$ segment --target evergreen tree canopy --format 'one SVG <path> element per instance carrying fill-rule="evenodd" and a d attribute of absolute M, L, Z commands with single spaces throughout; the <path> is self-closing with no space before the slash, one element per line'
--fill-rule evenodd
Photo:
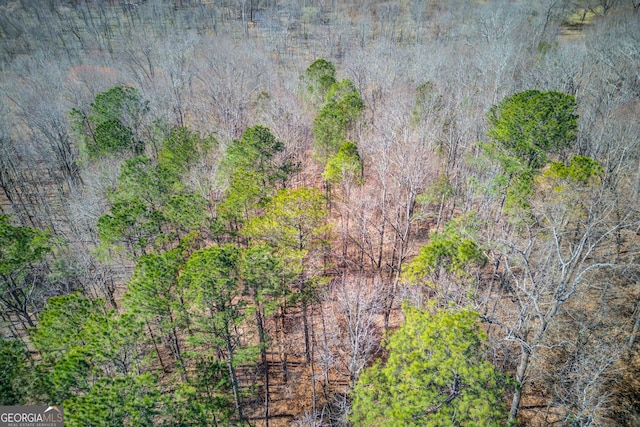
<path fill-rule="evenodd" d="M 251 217 L 250 212 L 257 206 L 265 202 L 269 196 L 275 193 L 277 183 L 285 181 L 294 168 L 290 162 L 279 158 L 279 154 L 284 150 L 284 144 L 276 138 L 267 127 L 257 125 L 247 129 L 240 140 L 234 140 L 227 150 L 222 169 L 224 174 L 229 180 L 229 187 L 224 201 L 219 207 L 219 211 L 224 219 L 241 222 Z"/>
<path fill-rule="evenodd" d="M 337 154 L 328 160 L 323 176 L 326 181 L 330 183 L 335 183 L 342 182 L 346 180 L 358 183 L 362 183 L 362 177 L 363 163 L 360 157 L 357 147 L 353 142 L 348 141 L 341 145 Z"/>
<path fill-rule="evenodd" d="M 140 154 L 144 151 L 144 143 L 136 139 L 135 133 L 143 117 L 149 109 L 148 102 L 142 101 L 138 90 L 131 86 L 119 85 L 98 94 L 90 105 L 90 110 L 88 114 L 76 108 L 71 110 L 72 127 L 79 139 L 84 145 L 90 158 L 95 159 L 104 155 L 129 151 Z"/>
<path fill-rule="evenodd" d="M 507 413 L 503 398 L 504 379 L 483 356 L 483 340 L 485 336 L 478 323 L 478 314 L 467 310 L 458 312 L 443 310 L 433 313 L 408 306 L 404 308 L 406 319 L 400 329 L 388 338 L 385 346 L 390 355 L 385 363 L 378 362 L 363 372 L 353 392 L 353 410 L 350 419 L 357 426 L 431 426 L 435 427 L 456 426 L 504 426 Z"/>
<path fill-rule="evenodd" d="M 286 189 L 282 190 L 265 205 L 265 214 L 254 219 L 245 227 L 244 234 L 261 242 L 267 243 L 283 252 L 291 250 L 298 251 L 308 251 L 313 246 L 323 242 L 324 235 L 328 230 L 325 221 L 327 214 L 326 201 L 322 193 L 317 189 L 304 187 L 294 190 Z"/>
<path fill-rule="evenodd" d="M 107 311 L 102 300 L 91 300 L 77 293 L 59 297 L 50 298 L 37 327 L 31 331 L 32 342 L 42 356 L 41 370 L 44 396 L 51 401 L 61 402 L 65 408 L 65 421 L 71 426 L 115 426 L 132 425 L 151 426 L 159 399 L 158 390 L 152 376 L 139 373 L 144 363 L 141 351 L 142 327 L 129 315 L 118 316 L 114 311 Z"/>
<path fill-rule="evenodd" d="M 30 326 L 34 326 L 34 314 L 38 312 L 47 293 L 46 285 L 47 277 L 35 267 L 42 266 L 46 255 L 52 251 L 53 245 L 53 240 L 49 232 L 27 227 L 11 225 L 10 216 L 0 215 L 0 310 L 4 311 L 8 317 L 13 314 L 18 316 Z M 4 321 L 7 317 L 3 317 Z"/>
<path fill-rule="evenodd" d="M 483 265 L 487 258 L 482 249 L 471 235 L 465 231 L 465 216 L 451 221 L 446 225 L 444 232 L 435 232 L 431 234 L 430 242 L 422 247 L 419 253 L 406 267 L 404 273 L 404 278 L 409 281 L 419 281 L 428 275 L 436 273 L 442 267 L 447 273 L 465 274 L 465 269 L 473 265 Z"/>
<path fill-rule="evenodd" d="M 345 79 L 331 85 L 325 96 L 325 100 L 321 110 L 314 120 L 312 131 L 314 136 L 314 147 L 316 154 L 321 162 L 325 164 L 329 158 L 337 153 L 339 149 L 347 140 L 347 132 L 359 116 L 364 109 L 364 103 L 361 98 L 358 90 L 350 80 Z"/>
<path fill-rule="evenodd" d="M 555 179 L 567 179 L 587 185 L 591 181 L 602 177 L 604 173 L 602 166 L 596 161 L 588 157 L 580 156 L 573 156 L 570 160 L 568 167 L 562 162 L 555 162 L 551 163 L 549 170 L 544 173 L 545 177 Z"/>
<path fill-rule="evenodd" d="M 334 65 L 330 62 L 322 58 L 317 58 L 307 69 L 303 77 L 307 93 L 314 102 L 322 102 L 328 89 L 336 82 L 335 76 L 336 72 Z"/>
<path fill-rule="evenodd" d="M 0 336 L 0 405 L 5 406 L 24 404 L 27 386 L 27 376 L 30 367 L 29 362 L 29 355 L 25 345 L 20 341 L 15 339 L 11 340 L 6 340 Z"/>
<path fill-rule="evenodd" d="M 488 133 L 489 137 L 509 156 L 526 169 L 539 169 L 548 162 L 547 154 L 557 152 L 569 146 L 576 141 L 577 133 L 577 125 L 576 104 L 574 96 L 554 91 L 542 92 L 535 90 L 527 90 L 505 98 L 497 105 L 493 106 L 488 113 L 488 120 L 491 127 Z M 509 160 L 503 158 L 502 162 L 509 173 L 513 166 L 509 166 Z"/>
<path fill-rule="evenodd" d="M 43 259 L 46 254 L 52 250 L 50 234 L 44 231 L 34 229 L 29 227 L 15 226 L 10 223 L 10 217 L 6 215 L 0 215 L 0 275 L 11 275 L 20 272 L 25 266 Z"/>

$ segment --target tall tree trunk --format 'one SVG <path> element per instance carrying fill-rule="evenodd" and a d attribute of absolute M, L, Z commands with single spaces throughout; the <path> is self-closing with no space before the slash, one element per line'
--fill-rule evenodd
<path fill-rule="evenodd" d="M 311 347 L 310 356 L 311 378 L 312 405 L 312 415 L 315 421 L 316 418 L 317 406 L 316 380 L 315 379 L 316 376 L 315 371 L 315 335 L 313 326 L 313 322 L 311 322 Z"/>
<path fill-rule="evenodd" d="M 263 371 L 265 392 L 264 399 L 264 413 L 265 427 L 269 427 L 269 405 L 270 401 L 269 388 L 269 369 L 267 357 L 267 349 L 266 334 L 264 328 L 264 309 L 258 304 L 255 314 L 258 330 L 260 343 L 261 361 Z"/>
<path fill-rule="evenodd" d="M 225 327 L 225 339 L 227 354 L 227 363 L 230 376 L 232 384 L 232 388 L 236 410 L 238 414 L 239 419 L 243 421 L 244 417 L 242 411 L 239 394 L 239 389 L 238 382 L 235 369 L 233 366 L 233 350 L 231 342 L 231 336 L 228 323 Z"/>
<path fill-rule="evenodd" d="M 629 338 L 628 345 L 629 350 L 631 350 L 633 346 L 637 336 L 638 332 L 640 329 L 640 301 L 639 301 L 636 307 L 636 319 L 633 327 L 632 332 Z"/>
<path fill-rule="evenodd" d="M 311 363 L 311 348 L 309 332 L 308 311 L 308 305 L 306 300 L 303 296 L 302 304 L 303 318 L 303 325 L 305 345 L 305 357 L 306 363 Z"/>
<path fill-rule="evenodd" d="M 157 355 L 162 368 L 164 373 L 167 373 L 168 371 L 164 362 L 161 355 L 157 345 L 156 339 L 149 324 L 147 320 L 145 318 L 145 323 L 146 325 L 152 341 Z"/>
<path fill-rule="evenodd" d="M 184 361 L 182 357 L 181 350 L 177 333 L 175 325 L 171 330 L 171 338 L 173 341 L 174 350 L 173 348 L 174 355 L 179 364 L 180 374 L 181 378 L 185 383 L 187 380 L 186 370 Z"/>
<path fill-rule="evenodd" d="M 522 395 L 523 384 L 525 377 L 526 372 L 529 364 L 530 352 L 528 349 L 523 347 L 516 373 L 516 384 L 509 415 L 509 423 L 514 423 L 517 416 Z"/>
<path fill-rule="evenodd" d="M 279 327 L 277 318 L 275 321 L 276 328 L 278 335 L 278 340 L 279 356 L 283 378 L 284 383 L 288 382 L 289 375 L 288 374 L 287 357 L 287 353 L 284 345 L 284 341 L 286 337 L 286 326 L 285 322 L 286 310 L 283 304 L 280 309 L 280 318 L 281 324 Z"/>
<path fill-rule="evenodd" d="M 516 374 L 516 385 L 509 416 L 509 423 L 515 422 L 518 412 L 527 372 L 529 365 L 531 352 L 541 342 L 543 337 L 550 322 L 557 313 L 559 308 L 563 303 L 564 299 L 556 299 L 550 309 L 544 316 L 540 315 L 541 322 L 535 335 L 531 343 L 527 345 L 526 341 L 522 345 L 522 351 Z"/>

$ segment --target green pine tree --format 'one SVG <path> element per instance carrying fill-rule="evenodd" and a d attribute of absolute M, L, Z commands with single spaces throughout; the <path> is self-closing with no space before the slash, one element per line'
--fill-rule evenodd
<path fill-rule="evenodd" d="M 435 427 L 456 426 L 505 426 L 507 411 L 503 397 L 505 380 L 484 357 L 483 339 L 485 335 L 479 325 L 477 313 L 468 310 L 458 311 L 443 310 L 432 313 L 405 305 L 406 320 L 399 329 L 387 339 L 385 346 L 389 353 L 388 360 L 377 363 L 364 371 L 354 389 L 351 421 L 357 426 L 431 426 Z"/>

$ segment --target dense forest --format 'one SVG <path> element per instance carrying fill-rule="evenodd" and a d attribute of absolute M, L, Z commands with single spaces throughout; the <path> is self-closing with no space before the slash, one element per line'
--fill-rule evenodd
<path fill-rule="evenodd" d="M 0 15 L 0 405 L 62 405 L 67 426 L 581 426 L 640 426 L 640 2 L 636 0 L 50 0 L 1 0 Z"/>

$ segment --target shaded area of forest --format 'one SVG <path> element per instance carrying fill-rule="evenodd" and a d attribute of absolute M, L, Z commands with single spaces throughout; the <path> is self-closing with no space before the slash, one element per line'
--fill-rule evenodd
<path fill-rule="evenodd" d="M 325 2 L 313 0 L 30 1 L 0 3 L 0 209 L 0 404 L 62 404 L 69 426 L 348 425 L 638 425 L 640 308 L 638 273 L 640 162 L 640 2 L 618 0 Z"/>

